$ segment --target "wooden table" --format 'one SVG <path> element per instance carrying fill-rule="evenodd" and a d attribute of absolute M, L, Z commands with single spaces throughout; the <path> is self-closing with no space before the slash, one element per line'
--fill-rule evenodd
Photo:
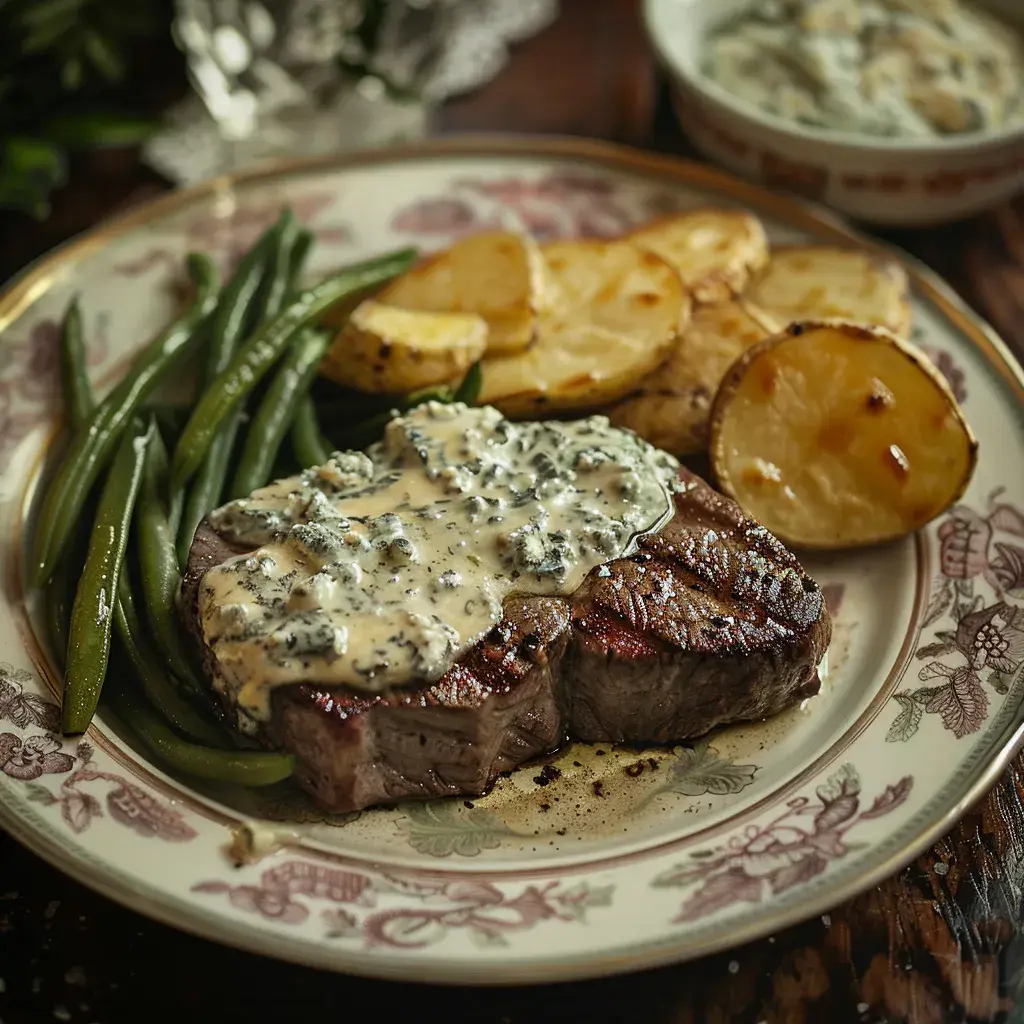
<path fill-rule="evenodd" d="M 288 1022 L 300 1017 L 323 1020 L 370 1012 L 383 1022 L 430 1014 L 449 1023 L 526 1024 L 567 1021 L 687 1024 L 908 1021 L 914 1023 L 1011 1020 L 1015 995 L 1024 1021 L 1024 938 L 1020 937 L 1024 867 L 1024 760 L 1018 759 L 991 793 L 948 837 L 899 875 L 826 915 L 764 940 L 700 962 L 622 978 L 542 988 L 490 990 L 442 989 L 349 979 L 264 960 L 184 935 L 112 904 L 59 874 L 0 833 L 0 1023 L 5 1024 L 54 1020 L 101 1024 L 144 1021 Z M 564 14 L 556 25 L 518 50 L 506 71 L 494 83 L 443 111 L 442 130 L 544 131 L 601 137 L 689 155 L 688 147 L 658 96 L 652 63 L 638 27 L 633 0 L 563 0 Z M 892 233 L 889 237 L 936 268 L 1024 354 L 1024 202 L 942 230 Z M 40 226 L 10 215 L 0 220 L 0 279 L 59 241 L 115 210 L 168 187 L 127 153 L 107 153 L 77 168 L 76 182 L 57 199 L 52 218 Z M 949 872 L 932 870 L 940 860 Z"/>

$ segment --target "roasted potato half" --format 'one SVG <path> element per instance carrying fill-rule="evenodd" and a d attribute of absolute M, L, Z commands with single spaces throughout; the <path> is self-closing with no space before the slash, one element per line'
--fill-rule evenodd
<path fill-rule="evenodd" d="M 909 337 L 912 319 L 907 275 L 899 264 L 885 257 L 867 252 L 822 246 L 789 246 L 773 249 L 770 263 L 754 280 L 746 297 L 785 324 L 797 320 L 839 318 L 883 327 L 902 337 Z"/>
<path fill-rule="evenodd" d="M 553 307 L 538 318 L 536 342 L 523 353 L 484 359 L 480 402 L 493 405 L 509 416 L 527 417 L 595 407 L 621 398 L 663 360 L 689 317 L 690 300 L 676 271 L 661 258 L 623 241 L 571 241 L 548 244 L 542 250 L 552 285 Z"/>
<path fill-rule="evenodd" d="M 719 386 L 728 369 L 742 353 L 778 329 L 742 299 L 718 304 L 698 306 L 666 361 L 640 383 L 637 391 L 612 408 L 609 414 L 612 423 L 632 430 L 659 448 L 677 455 L 689 455 L 706 450 L 711 406 Z"/>
<path fill-rule="evenodd" d="M 373 394 L 403 394 L 426 387 L 448 383 L 462 376 L 484 353 L 487 342 L 487 325 L 481 316 L 464 313 L 435 313 L 400 309 L 368 299 L 357 307 L 332 345 L 320 368 L 321 375 L 345 386 Z"/>
<path fill-rule="evenodd" d="M 660 218 L 629 234 L 628 240 L 657 254 L 674 266 L 698 303 L 722 302 L 743 291 L 752 273 L 765 265 L 769 258 L 768 240 L 761 222 L 750 212 L 732 209 L 703 208 Z"/>
<path fill-rule="evenodd" d="M 405 309 L 438 312 L 476 313 L 488 323 L 488 351 L 496 355 L 524 350 L 534 341 L 536 315 L 547 303 L 547 286 L 544 261 L 533 238 L 508 232 L 496 232 L 469 236 L 459 241 L 447 250 L 429 257 L 383 289 L 377 297 L 383 303 Z"/>
<path fill-rule="evenodd" d="M 717 394 L 711 415 L 710 458 L 720 487 L 783 541 L 799 547 L 823 549 L 853 548 L 893 539 L 914 531 L 945 511 L 964 493 L 975 467 L 977 443 L 945 380 L 922 352 L 886 330 L 840 321 L 799 322 L 748 350 L 730 369 Z"/>

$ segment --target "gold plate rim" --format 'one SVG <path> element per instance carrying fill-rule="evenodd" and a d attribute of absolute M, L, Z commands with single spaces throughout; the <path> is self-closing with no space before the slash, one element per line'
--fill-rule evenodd
<path fill-rule="evenodd" d="M 1018 706 L 1001 732 L 979 758 L 981 765 L 968 779 L 952 785 L 948 809 L 925 824 L 895 852 L 875 865 L 800 904 L 752 917 L 720 934 L 695 941 L 682 931 L 668 939 L 610 954 L 513 964 L 515 975 L 476 970 L 468 960 L 452 959 L 446 967 L 430 961 L 431 977 L 424 977 L 425 960 L 413 958 L 378 958 L 343 953 L 329 946 L 295 937 L 287 945 L 278 938 L 153 891 L 127 890 L 100 865 L 65 848 L 41 817 L 15 815 L 12 806 L 0 801 L 0 825 L 27 848 L 79 882 L 129 908 L 187 932 L 260 954 L 301 964 L 381 978 L 487 986 L 586 979 L 660 966 L 715 953 L 753 940 L 823 912 L 891 876 L 944 835 L 985 794 L 1024 745 L 1024 706 Z M 103 248 L 109 241 L 157 217 L 169 215 L 201 199 L 241 186 L 319 171 L 341 170 L 421 159 L 501 156 L 525 159 L 572 159 L 706 189 L 762 209 L 790 224 L 899 260 L 907 269 L 913 285 L 969 340 L 1024 405 L 1024 371 L 1001 337 L 940 278 L 912 255 L 850 228 L 837 215 L 798 199 L 780 195 L 703 164 L 614 144 L 572 137 L 516 135 L 464 135 L 360 152 L 274 161 L 157 197 L 92 228 L 41 257 L 5 285 L 0 294 L 0 334 L 58 281 L 64 268 Z"/>

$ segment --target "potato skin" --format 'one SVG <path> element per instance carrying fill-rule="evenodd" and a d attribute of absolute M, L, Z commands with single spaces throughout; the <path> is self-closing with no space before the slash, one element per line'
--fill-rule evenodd
<path fill-rule="evenodd" d="M 772 518 L 744 501 L 728 467 L 729 459 L 723 434 L 730 406 L 747 377 L 765 356 L 792 339 L 808 335 L 813 342 L 814 332 L 822 330 L 838 330 L 845 339 L 856 343 L 886 345 L 905 359 L 922 375 L 941 397 L 945 408 L 955 421 L 959 436 L 966 442 L 966 464 L 955 487 L 944 498 L 942 505 L 927 518 L 929 522 L 960 500 L 970 484 L 977 464 L 978 442 L 943 375 L 920 349 L 883 328 L 835 319 L 797 321 L 782 331 L 755 345 L 737 359 L 724 378 L 712 406 L 709 445 L 709 452 L 713 477 L 721 490 L 745 506 L 748 512 L 763 521 Z M 869 546 L 906 536 L 925 523 L 918 523 L 901 529 L 864 537 L 842 536 L 841 530 L 833 539 L 819 540 L 807 535 L 794 536 L 770 522 L 764 522 L 784 543 L 807 550 L 836 550 Z"/>
<path fill-rule="evenodd" d="M 464 237 L 447 249 L 424 256 L 413 268 L 386 286 L 378 296 L 379 301 L 401 308 L 434 312 L 466 312 L 481 315 L 488 325 L 487 351 L 493 355 L 509 354 L 527 349 L 536 339 L 536 318 L 549 299 L 545 264 L 534 239 L 507 232 L 488 232 Z"/>
<path fill-rule="evenodd" d="M 609 413 L 612 423 L 634 431 L 657 447 L 679 456 L 695 454 L 706 450 L 711 406 L 723 375 L 745 349 L 778 330 L 764 315 L 742 300 L 732 300 L 724 303 L 698 306 L 664 363 L 641 382 L 636 391 L 612 407 Z"/>
<path fill-rule="evenodd" d="M 320 370 L 321 375 L 342 385 L 372 394 L 397 395 L 450 382 L 462 376 L 484 353 L 487 336 L 486 322 L 475 314 L 444 314 L 396 309 L 368 299 L 356 308 L 328 351 Z"/>

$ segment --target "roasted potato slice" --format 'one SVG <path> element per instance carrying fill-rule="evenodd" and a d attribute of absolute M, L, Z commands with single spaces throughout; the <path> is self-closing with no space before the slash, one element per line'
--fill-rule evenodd
<path fill-rule="evenodd" d="M 542 248 L 552 284 L 553 307 L 539 317 L 537 341 L 520 354 L 484 359 L 481 402 L 497 406 L 507 415 L 521 417 L 595 407 L 622 397 L 663 360 L 689 316 L 690 300 L 677 273 L 663 259 L 623 241 L 571 241 L 548 244 Z"/>
<path fill-rule="evenodd" d="M 660 218 L 629 234 L 628 240 L 657 254 L 674 266 L 697 302 L 707 303 L 724 301 L 743 291 L 751 274 L 766 264 L 769 258 L 768 240 L 761 222 L 750 212 L 730 209 L 703 208 Z"/>
<path fill-rule="evenodd" d="M 839 318 L 883 327 L 902 337 L 909 337 L 912 317 L 907 276 L 900 264 L 885 257 L 863 251 L 819 246 L 790 246 L 776 248 L 767 267 L 754 280 L 747 295 L 750 300 L 786 324 L 797 320 Z"/>
<path fill-rule="evenodd" d="M 321 375 L 348 387 L 375 394 L 403 394 L 423 388 L 450 382 L 462 376 L 485 352 L 488 326 L 481 316 L 467 313 L 437 313 L 400 309 L 368 299 L 357 307 L 332 345 L 320 368 Z"/>
<path fill-rule="evenodd" d="M 637 391 L 612 408 L 609 414 L 612 423 L 632 430 L 659 448 L 677 455 L 688 455 L 706 450 L 710 412 L 713 399 L 726 372 L 740 354 L 778 329 L 742 299 L 713 305 L 698 306 L 666 361 L 641 382 Z"/>
<path fill-rule="evenodd" d="M 377 297 L 381 302 L 405 309 L 439 312 L 477 313 L 488 325 L 488 351 L 494 354 L 505 354 L 522 350 L 534 340 L 536 316 L 547 300 L 545 265 L 536 243 L 530 237 L 507 232 L 496 232 L 465 237 L 447 250 L 429 257 L 386 287 Z"/>
<path fill-rule="evenodd" d="M 906 535 L 944 512 L 964 493 L 975 467 L 977 443 L 944 378 L 918 349 L 884 329 L 835 320 L 798 322 L 747 351 L 728 372 L 712 408 L 710 447 L 712 466 L 721 488 L 783 541 L 805 548 L 834 549 L 868 545 Z"/>

